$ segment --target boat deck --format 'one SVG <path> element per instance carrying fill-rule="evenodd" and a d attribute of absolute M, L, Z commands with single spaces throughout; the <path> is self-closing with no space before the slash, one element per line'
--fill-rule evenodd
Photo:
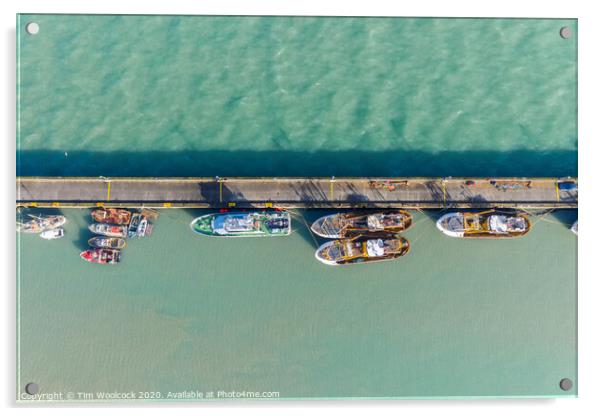
<path fill-rule="evenodd" d="M 17 177 L 17 206 L 58 207 L 82 207 L 103 206 L 107 207 L 208 208 L 235 207 L 330 208 L 481 208 L 504 207 L 539 208 L 577 208 L 577 179 L 573 178 L 335 178 L 104 178 L 82 177 Z M 567 190 L 558 183 L 574 183 L 575 190 Z"/>

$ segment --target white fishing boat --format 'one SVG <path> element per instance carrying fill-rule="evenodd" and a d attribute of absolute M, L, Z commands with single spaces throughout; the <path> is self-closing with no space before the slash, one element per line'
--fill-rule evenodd
<path fill-rule="evenodd" d="M 17 223 L 17 231 L 28 233 L 40 233 L 47 230 L 51 230 L 60 227 L 66 223 L 67 221 L 66 217 L 62 215 L 43 215 L 35 216 L 37 215 L 27 214 L 31 219 L 27 221 L 23 222 L 19 221 Z"/>
<path fill-rule="evenodd" d="M 361 234 L 380 233 L 386 233 L 395 234 L 406 230 L 412 225 L 412 216 L 408 211 L 400 210 L 389 210 L 391 211 L 371 212 L 359 212 L 337 213 L 322 217 L 316 220 L 311 227 L 312 232 L 323 238 L 343 238 L 356 236 Z"/>
<path fill-rule="evenodd" d="M 505 238 L 522 236 L 528 233 L 531 227 L 531 223 L 526 215 L 518 213 L 510 214 L 498 212 L 493 210 L 475 213 L 467 212 L 454 212 L 443 215 L 437 222 L 437 228 L 447 236 L 461 238 Z"/>
<path fill-rule="evenodd" d="M 63 228 L 54 228 L 56 229 L 51 229 L 44 231 L 40 233 L 40 237 L 47 240 L 57 239 L 62 238 L 65 234 L 65 233 Z"/>

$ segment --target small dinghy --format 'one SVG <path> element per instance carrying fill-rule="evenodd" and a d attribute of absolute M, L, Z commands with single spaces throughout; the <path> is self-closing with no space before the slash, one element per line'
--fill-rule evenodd
<path fill-rule="evenodd" d="M 63 228 L 57 228 L 53 229 L 47 230 L 40 233 L 40 237 L 44 239 L 49 240 L 58 239 L 64 237 L 65 233 Z"/>
<path fill-rule="evenodd" d="M 132 219 L 129 225 L 127 233 L 128 238 L 141 238 L 146 237 L 151 235 L 153 227 L 146 217 L 146 216 L 140 213 L 135 213 L 132 217 Z"/>

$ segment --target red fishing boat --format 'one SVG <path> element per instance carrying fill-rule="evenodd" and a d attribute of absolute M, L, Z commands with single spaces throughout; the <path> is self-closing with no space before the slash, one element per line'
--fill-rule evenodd
<path fill-rule="evenodd" d="M 103 223 L 123 225 L 129 224 L 132 215 L 131 212 L 123 209 L 107 208 L 109 209 L 97 209 L 91 212 L 91 216 L 96 222 Z"/>
<path fill-rule="evenodd" d="M 103 264 L 117 264 L 120 260 L 121 254 L 120 250 L 112 249 L 93 248 L 82 252 L 80 255 L 81 258 L 87 261 L 92 263 Z"/>

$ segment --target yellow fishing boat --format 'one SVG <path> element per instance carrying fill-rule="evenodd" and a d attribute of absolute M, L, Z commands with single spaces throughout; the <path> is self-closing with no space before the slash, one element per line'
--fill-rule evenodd
<path fill-rule="evenodd" d="M 358 236 L 353 238 L 334 240 L 326 243 L 319 247 L 315 254 L 316 259 L 321 262 L 328 265 L 339 265 L 392 260 L 403 256 L 409 252 L 410 246 L 407 239 L 394 235 L 383 235 L 381 236 Z"/>
<path fill-rule="evenodd" d="M 318 219 L 312 224 L 311 229 L 317 235 L 324 238 L 343 238 L 372 233 L 398 233 L 407 230 L 412 224 L 412 216 L 408 211 L 400 210 L 388 210 L 390 211 L 372 212 L 358 212 L 338 213 L 322 217 Z"/>

